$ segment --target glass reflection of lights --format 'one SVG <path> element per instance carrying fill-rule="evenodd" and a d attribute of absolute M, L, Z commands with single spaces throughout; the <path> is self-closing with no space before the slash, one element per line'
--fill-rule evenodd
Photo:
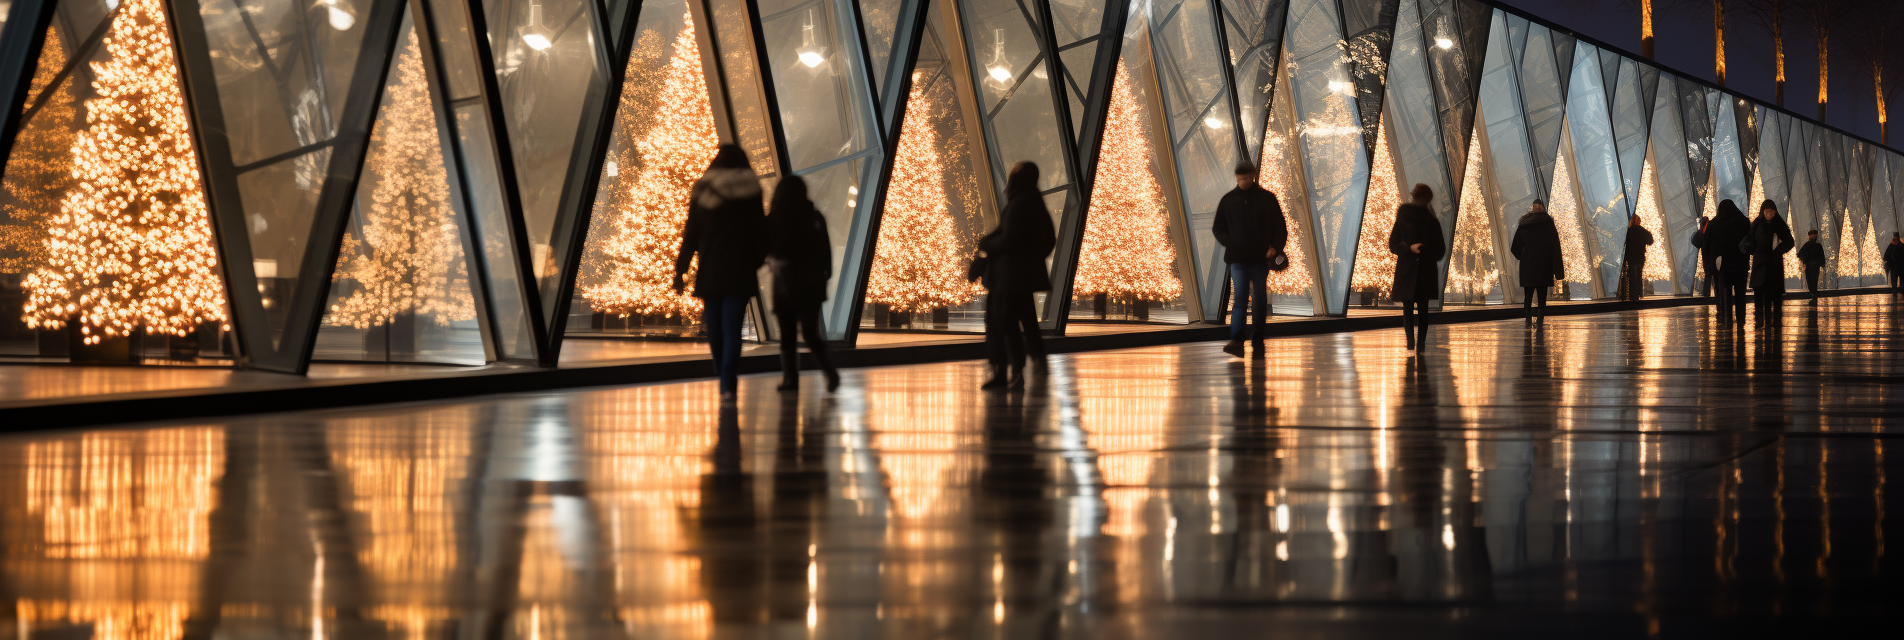
<path fill-rule="evenodd" d="M 806 22 L 803 26 L 802 35 L 802 45 L 796 49 L 797 59 L 808 68 L 817 68 L 827 61 L 826 48 L 818 44 L 816 37 L 813 10 L 809 9 Z"/>
<path fill-rule="evenodd" d="M 347 31 L 355 25 L 356 17 L 354 10 L 350 7 L 342 5 L 340 0 L 320 0 L 319 5 L 326 9 L 329 26 L 338 31 Z"/>
<path fill-rule="evenodd" d="M 554 33 L 543 24 L 543 14 L 541 2 L 532 2 L 529 7 L 529 14 L 527 22 L 520 30 L 521 39 L 532 49 L 539 52 L 552 48 Z"/>
<path fill-rule="evenodd" d="M 992 58 L 986 65 L 986 83 L 1001 91 L 1009 88 L 1014 75 L 1011 65 L 1005 56 L 1004 47 L 1005 29 L 999 28 L 994 31 L 994 46 Z"/>

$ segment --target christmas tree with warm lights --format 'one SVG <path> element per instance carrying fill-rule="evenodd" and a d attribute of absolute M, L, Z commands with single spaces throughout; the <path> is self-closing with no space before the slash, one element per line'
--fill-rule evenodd
<path fill-rule="evenodd" d="M 1378 126 L 1378 141 L 1363 213 L 1350 286 L 1351 290 L 1372 292 L 1371 299 L 1387 300 L 1391 295 L 1397 256 L 1389 250 L 1388 241 L 1402 197 L 1386 135 L 1384 122 Z"/>
<path fill-rule="evenodd" d="M 926 87 L 915 78 L 909 97 L 867 287 L 867 301 L 888 306 L 894 312 L 907 314 L 961 305 L 975 298 L 974 287 L 965 279 L 965 266 L 945 188 L 945 170 L 939 152 L 939 136 L 933 125 L 933 105 L 925 96 Z"/>
<path fill-rule="evenodd" d="M 376 180 L 368 206 L 361 211 L 361 237 L 346 235 L 335 280 L 355 282 L 352 291 L 330 307 L 329 322 L 366 330 L 418 315 L 430 315 L 439 326 L 475 317 L 455 213 L 450 205 L 449 185 L 437 125 L 415 33 L 410 32 L 398 63 L 395 81 L 389 85 L 383 115 L 373 131 L 366 172 Z"/>
<path fill-rule="evenodd" d="M 1853 286 L 1861 271 L 1861 255 L 1858 249 L 1858 238 L 1850 215 L 1841 215 L 1842 224 L 1837 237 L 1838 246 L 1835 269 L 1832 273 L 1835 279 L 1844 279 L 1836 287 Z"/>
<path fill-rule="evenodd" d="M 75 323 L 84 344 L 95 345 L 105 337 L 127 336 L 139 330 L 183 337 L 205 323 L 226 320 L 224 292 L 218 273 L 218 258 L 203 193 L 163 3 L 159 0 L 127 0 L 119 10 L 104 41 L 108 59 L 92 63 L 94 98 L 86 103 L 87 127 L 73 144 L 71 169 L 75 184 L 48 221 L 45 262 L 23 284 L 29 295 L 23 316 L 30 327 L 56 329 Z"/>
<path fill-rule="evenodd" d="M 1170 301 L 1181 296 L 1182 286 L 1175 271 L 1175 253 L 1168 229 L 1168 217 L 1162 190 L 1151 168 L 1151 137 L 1146 115 L 1131 90 L 1129 74 L 1120 61 L 1112 93 L 1090 208 L 1087 216 L 1073 292 L 1080 297 L 1097 296 L 1129 302 L 1134 308 L 1146 302 Z"/>
<path fill-rule="evenodd" d="M 4 190 L 8 198 L 4 219 L 0 219 L 0 274 L 30 273 L 43 263 L 47 254 L 45 222 L 58 208 L 62 197 L 73 183 L 70 165 L 77 116 L 76 101 L 67 82 L 52 86 L 68 62 L 57 28 L 49 28 L 35 74 L 30 84 L 25 104 L 32 105 L 44 97 L 45 102 L 31 121 L 23 122 L 6 166 Z"/>
<path fill-rule="evenodd" d="M 626 181 L 610 213 L 610 235 L 600 249 L 606 265 L 599 284 L 582 287 L 582 294 L 593 309 L 625 317 L 635 315 L 698 320 L 702 302 L 692 296 L 692 269 L 686 278 L 691 289 L 679 295 L 672 290 L 674 265 L 689 209 L 692 188 L 718 150 L 719 139 L 706 89 L 692 18 L 684 18 L 685 24 L 678 35 L 659 91 L 643 116 L 632 114 L 642 109 L 622 109 L 622 119 L 645 118 L 650 124 L 634 144 L 642 165 L 636 178 Z"/>

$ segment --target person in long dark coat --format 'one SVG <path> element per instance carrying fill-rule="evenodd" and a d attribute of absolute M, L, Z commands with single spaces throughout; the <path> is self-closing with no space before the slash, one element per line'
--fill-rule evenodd
<path fill-rule="evenodd" d="M 1230 320 L 1230 341 L 1224 348 L 1225 352 L 1238 357 L 1244 357 L 1243 343 L 1246 338 L 1253 338 L 1258 355 L 1262 355 L 1271 305 L 1266 281 L 1273 261 L 1285 249 L 1288 236 L 1287 224 L 1277 196 L 1258 185 L 1258 167 L 1246 161 L 1236 165 L 1235 174 L 1238 186 L 1224 195 L 1218 203 L 1211 225 L 1212 236 L 1224 249 L 1224 260 L 1229 267 L 1233 290 Z M 1252 312 L 1256 320 L 1252 328 L 1245 326 L 1245 310 Z"/>
<path fill-rule="evenodd" d="M 1818 240 L 1818 230 L 1810 230 L 1807 234 L 1807 241 L 1800 246 L 1797 255 L 1804 271 L 1804 281 L 1813 305 L 1818 300 L 1818 284 L 1821 273 L 1826 264 L 1826 254 L 1821 244 Z"/>
<path fill-rule="evenodd" d="M 832 273 L 830 240 L 826 220 L 809 199 L 806 182 L 800 176 L 788 176 L 779 182 L 774 193 L 768 227 L 772 233 L 768 262 L 772 275 L 773 308 L 779 326 L 783 380 L 778 389 L 782 391 L 797 391 L 799 382 L 798 338 L 803 336 L 814 359 L 822 367 L 829 392 L 837 389 L 840 378 L 830 359 L 820 318 L 821 307 L 827 296 L 826 285 Z"/>
<path fill-rule="evenodd" d="M 1653 234 L 1642 226 L 1640 216 L 1632 215 L 1629 219 L 1629 224 L 1624 247 L 1623 277 L 1620 286 L 1622 300 L 1639 301 L 1644 295 L 1647 285 L 1644 275 L 1644 267 L 1646 259 L 1646 247 L 1652 245 L 1655 241 Z"/>
<path fill-rule="evenodd" d="M 1021 162 L 1013 166 L 1007 178 L 1006 199 L 999 225 L 979 241 L 984 263 L 978 271 L 988 292 L 985 321 L 987 343 L 994 375 L 982 388 L 1023 387 L 1027 355 L 1042 367 L 1045 357 L 1034 304 L 1034 294 L 1051 288 L 1045 259 L 1055 247 L 1055 230 L 1048 210 L 1038 189 L 1039 169 L 1035 163 Z"/>
<path fill-rule="evenodd" d="M 1904 239 L 1899 233 L 1895 232 L 1883 255 L 1883 263 L 1887 272 L 1887 282 L 1898 293 L 1904 294 Z"/>
<path fill-rule="evenodd" d="M 1752 223 L 1748 237 L 1753 260 L 1750 277 L 1750 284 L 1755 294 L 1756 326 L 1777 326 L 1775 315 L 1781 310 L 1786 277 L 1783 271 L 1783 255 L 1793 249 L 1795 242 L 1789 226 L 1779 213 L 1775 203 L 1768 199 L 1762 203 L 1759 215 Z"/>
<path fill-rule="evenodd" d="M 738 360 L 742 344 L 741 332 L 749 299 L 758 294 L 757 269 L 763 264 L 767 248 L 762 197 L 758 175 L 752 170 L 744 151 L 738 145 L 722 144 L 704 176 L 691 187 L 690 206 L 675 265 L 674 290 L 681 293 L 685 289 L 684 276 L 694 270 L 694 296 L 704 300 L 703 318 L 723 401 L 732 401 L 737 391 Z"/>
<path fill-rule="evenodd" d="M 1752 223 L 1732 200 L 1726 199 L 1717 204 L 1715 217 L 1706 225 L 1703 235 L 1694 236 L 1704 254 L 1711 256 L 1711 265 L 1708 269 L 1709 277 L 1713 279 L 1719 307 L 1718 318 L 1722 327 L 1745 324 L 1746 319 L 1745 306 L 1751 256 L 1740 251 L 1740 244 L 1750 233 Z"/>
<path fill-rule="evenodd" d="M 1690 238 L 1692 246 L 1699 249 L 1703 277 L 1701 280 L 1699 296 L 1710 297 L 1712 293 L 1716 268 L 1713 263 L 1714 256 L 1705 249 L 1704 237 L 1710 222 L 1709 218 L 1702 216 L 1697 219 L 1696 230 Z"/>
<path fill-rule="evenodd" d="M 1511 244 L 1511 252 L 1519 262 L 1519 281 L 1523 290 L 1527 324 L 1534 324 L 1537 319 L 1543 324 L 1548 291 L 1558 282 L 1565 279 L 1564 257 L 1555 221 L 1547 212 L 1542 201 L 1535 199 L 1529 212 L 1519 219 Z"/>
<path fill-rule="evenodd" d="M 1446 256 L 1447 245 L 1438 219 L 1429 207 L 1433 197 L 1433 191 L 1425 184 L 1417 184 L 1411 192 L 1412 202 L 1400 205 L 1388 242 L 1389 250 L 1398 256 L 1394 272 L 1394 280 L 1391 298 L 1403 304 L 1403 324 L 1409 350 L 1426 349 L 1429 322 L 1428 303 L 1439 298 L 1438 262 Z"/>

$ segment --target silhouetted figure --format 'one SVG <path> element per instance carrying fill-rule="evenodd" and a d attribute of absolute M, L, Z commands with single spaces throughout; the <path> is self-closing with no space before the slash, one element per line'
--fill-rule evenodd
<path fill-rule="evenodd" d="M 1709 258 L 1711 265 L 1708 269 L 1709 278 L 1713 279 L 1718 298 L 1719 320 L 1722 326 L 1742 325 L 1746 322 L 1745 305 L 1750 263 L 1750 255 L 1741 251 L 1741 243 L 1750 234 L 1751 222 L 1731 199 L 1718 203 L 1715 217 L 1707 224 L 1703 235 L 1695 235 L 1694 241 Z"/>
<path fill-rule="evenodd" d="M 1895 231 L 1883 255 L 1883 262 L 1887 275 L 1888 284 L 1893 288 L 1896 293 L 1904 294 L 1904 237 Z"/>
<path fill-rule="evenodd" d="M 1230 319 L 1230 341 L 1224 348 L 1225 352 L 1238 357 L 1244 357 L 1243 343 L 1246 338 L 1253 338 L 1258 354 L 1262 352 L 1268 318 L 1272 310 L 1267 285 L 1267 276 L 1277 258 L 1282 257 L 1288 234 L 1283 212 L 1276 195 L 1257 185 L 1258 168 L 1245 160 L 1234 168 L 1237 187 L 1223 196 L 1216 209 L 1211 228 L 1215 240 L 1224 247 L 1224 260 L 1228 264 L 1233 288 Z M 1254 314 L 1255 324 L 1250 330 L 1245 327 L 1245 309 Z"/>
<path fill-rule="evenodd" d="M 1646 258 L 1646 248 L 1655 242 L 1653 234 L 1642 226 L 1640 216 L 1634 215 L 1629 217 L 1629 221 L 1624 248 L 1622 280 L 1620 284 L 1621 300 L 1637 301 L 1642 298 L 1648 285 L 1644 275 L 1644 269 Z"/>
<path fill-rule="evenodd" d="M 1400 205 L 1388 242 L 1389 250 L 1398 256 L 1394 272 L 1392 298 L 1403 305 L 1403 325 L 1409 350 L 1426 349 L 1429 322 L 1428 302 L 1439 298 L 1438 263 L 1446 254 L 1447 245 L 1437 218 L 1429 207 L 1434 194 L 1426 184 L 1417 184 L 1411 192 L 1412 202 Z"/>
<path fill-rule="evenodd" d="M 1700 249 L 1702 276 L 1699 295 L 1703 297 L 1710 297 L 1712 294 L 1716 269 L 1713 264 L 1713 257 L 1705 248 L 1704 237 L 1711 219 L 1701 215 L 1697 221 L 1696 230 L 1691 237 L 1691 245 Z"/>
<path fill-rule="evenodd" d="M 1755 294 L 1756 326 L 1777 326 L 1776 314 L 1780 310 L 1785 286 L 1782 256 L 1792 250 L 1795 243 L 1788 224 L 1780 215 L 1774 202 L 1768 199 L 1762 203 L 1758 218 L 1753 221 L 1747 240 L 1753 256 L 1750 283 Z"/>
<path fill-rule="evenodd" d="M 772 288 L 774 312 L 777 316 L 780 336 L 783 380 L 778 389 L 782 391 L 798 390 L 799 380 L 798 338 L 803 336 L 813 357 L 823 369 L 828 391 L 837 389 L 840 378 L 830 359 L 820 318 L 821 307 L 827 296 L 826 286 L 831 273 L 831 247 L 825 219 L 809 200 L 806 182 L 798 176 L 789 176 L 779 182 L 774 195 L 768 225 L 772 235 L 768 261 L 773 277 Z"/>
<path fill-rule="evenodd" d="M 694 296 L 704 300 L 703 317 L 723 402 L 735 399 L 742 328 L 749 299 L 758 293 L 757 272 L 766 254 L 765 220 L 759 178 L 750 166 L 744 151 L 738 145 L 722 144 L 704 176 L 692 186 L 689 216 L 684 228 L 675 268 L 674 291 L 684 290 L 683 276 L 693 267 L 695 271 Z"/>
<path fill-rule="evenodd" d="M 1023 387 L 1027 354 L 1041 368 L 1046 360 L 1040 335 L 1033 294 L 1051 288 L 1045 260 L 1055 246 L 1055 233 L 1051 218 L 1038 188 L 1039 168 L 1032 162 L 1020 162 L 1012 167 L 1006 183 L 1006 201 L 999 226 L 979 240 L 983 263 L 973 270 L 982 275 L 988 294 L 985 319 L 986 337 L 994 375 L 982 388 Z"/>
<path fill-rule="evenodd" d="M 1535 199 L 1530 211 L 1519 219 L 1511 244 L 1511 252 L 1519 262 L 1519 281 L 1523 289 L 1527 324 L 1533 324 L 1538 319 L 1543 324 L 1548 291 L 1558 282 L 1565 279 L 1564 258 L 1555 220 L 1547 213 L 1543 201 Z"/>
<path fill-rule="evenodd" d="M 1818 241 L 1818 230 L 1810 230 L 1807 234 L 1807 240 L 1798 250 L 1797 256 L 1804 270 L 1804 280 L 1812 304 L 1817 303 L 1819 278 L 1826 262 L 1825 252 L 1822 246 Z"/>

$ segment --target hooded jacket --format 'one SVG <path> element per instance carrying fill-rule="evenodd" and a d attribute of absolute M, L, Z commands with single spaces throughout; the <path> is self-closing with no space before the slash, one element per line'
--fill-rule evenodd
<path fill-rule="evenodd" d="M 815 307 L 827 299 L 827 284 L 832 272 L 832 258 L 830 238 L 825 218 L 806 197 L 788 199 L 776 192 L 776 208 L 766 220 L 771 236 L 769 254 L 773 275 L 773 300 L 775 313 L 798 313 Z"/>
<path fill-rule="evenodd" d="M 1754 250 L 1749 284 L 1755 291 L 1765 289 L 1783 290 L 1786 277 L 1783 271 L 1783 254 L 1790 252 L 1795 244 L 1789 226 L 1782 215 L 1769 219 L 1756 218 L 1752 221 L 1749 235 Z"/>
<path fill-rule="evenodd" d="M 692 188 L 689 214 L 683 232 L 675 267 L 676 275 L 686 274 L 692 265 L 695 270 L 693 296 L 703 298 L 757 295 L 759 286 L 756 274 L 766 255 L 765 221 L 758 175 L 750 169 L 722 169 L 709 170 Z"/>
<path fill-rule="evenodd" d="M 1555 221 L 1548 212 L 1530 212 L 1519 219 L 1511 244 L 1511 252 L 1519 262 L 1519 281 L 1521 287 L 1542 288 L 1551 287 L 1556 281 L 1565 280 L 1564 259 Z"/>
<path fill-rule="evenodd" d="M 1045 259 L 1055 247 L 1055 229 L 1043 199 L 1036 191 L 1027 189 L 1008 194 L 998 227 L 979 240 L 979 246 L 987 255 L 983 278 L 984 285 L 992 293 L 1029 293 L 1050 290 L 1051 285 Z"/>

